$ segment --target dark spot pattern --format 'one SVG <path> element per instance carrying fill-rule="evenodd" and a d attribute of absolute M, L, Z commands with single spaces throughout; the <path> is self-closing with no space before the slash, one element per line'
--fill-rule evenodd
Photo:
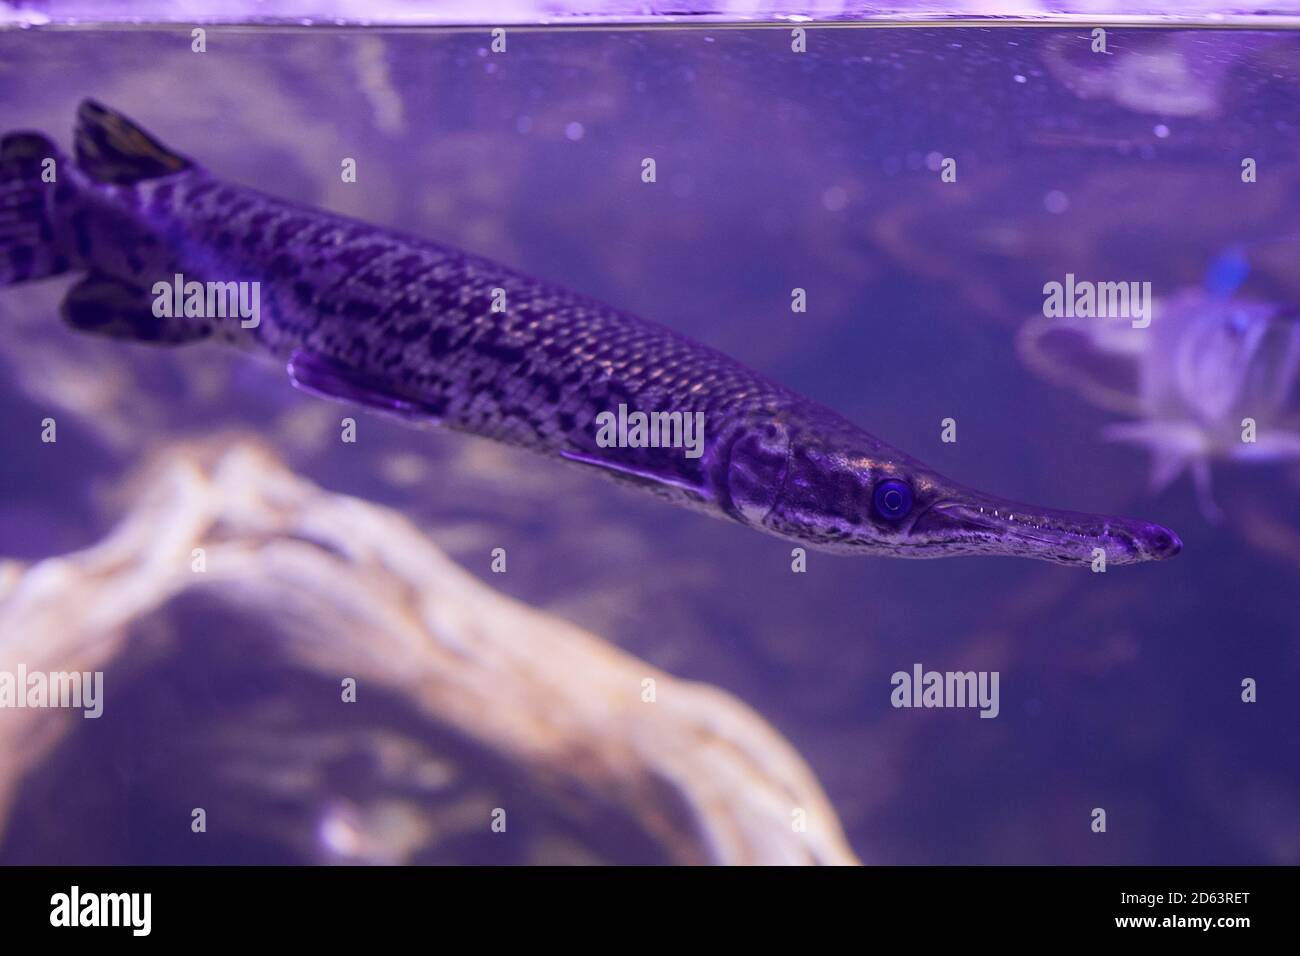
<path fill-rule="evenodd" d="M 170 278 L 175 271 L 200 281 L 261 281 L 262 323 L 254 330 L 175 317 L 156 330 L 142 319 L 138 333 L 179 341 L 210 333 L 227 338 L 249 336 L 283 360 L 302 352 L 343 374 L 320 382 L 338 387 L 340 396 L 546 453 L 616 467 L 615 475 L 671 500 L 742 520 L 816 546 L 923 557 L 905 537 L 906 508 L 892 527 L 870 508 L 873 465 L 858 462 L 907 459 L 834 413 L 784 388 L 728 357 L 661 326 L 458 250 L 220 183 L 198 168 L 160 181 L 141 182 L 121 203 L 111 229 L 75 212 L 60 223 L 79 253 L 108 268 L 140 266 L 141 277 Z M 704 455 L 688 459 L 680 448 L 600 448 L 595 440 L 599 415 L 619 409 L 704 415 Z M 767 447 L 766 456 L 748 456 L 758 478 L 747 501 L 736 500 L 731 485 L 732 451 L 741 439 Z M 985 546 L 972 538 L 931 548 L 933 553 L 974 553 Z M 1152 535 L 1145 551 L 1176 554 L 1177 538 Z M 1042 545 L 1032 557 L 1076 561 L 1072 549 Z M 772 475 L 781 475 L 778 489 L 766 488 Z M 128 247 L 129 262 L 115 248 Z"/>

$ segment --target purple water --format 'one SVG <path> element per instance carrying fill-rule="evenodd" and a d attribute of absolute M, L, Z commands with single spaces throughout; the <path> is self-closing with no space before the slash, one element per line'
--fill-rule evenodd
<path fill-rule="evenodd" d="M 1103 427 L 1135 418 L 1089 400 L 1083 378 L 1137 397 L 1132 370 L 1174 363 L 1168 338 L 1095 373 L 1082 355 L 1058 357 L 1056 381 L 1030 370 L 1016 346 L 1023 327 L 1043 314 L 1043 285 L 1066 276 L 1148 282 L 1160 300 L 1215 295 L 1270 305 L 1276 323 L 1292 322 L 1300 299 L 1300 108 L 1300 34 L 1282 32 L 1109 28 L 1106 53 L 1092 53 L 1090 28 L 942 27 L 808 30 L 806 53 L 793 53 L 790 28 L 511 31 L 505 54 L 491 53 L 487 33 L 209 29 L 204 54 L 178 29 L 0 31 L 0 126 L 43 130 L 67 148 L 77 102 L 90 95 L 231 181 L 468 249 L 673 327 L 804 393 L 958 480 L 1019 501 L 1154 519 L 1177 530 L 1186 545 L 1176 560 L 1100 573 L 1013 560 L 900 561 L 809 555 L 807 574 L 792 574 L 790 545 L 467 436 L 419 431 L 361 412 L 367 453 L 342 451 L 327 427 L 343 412 L 290 388 L 281 369 L 217 347 L 156 349 L 73 333 L 57 319 L 66 280 L 0 290 L 0 556 L 28 562 L 90 547 L 120 518 L 126 479 L 153 453 L 183 440 L 233 432 L 263 439 L 298 473 L 327 488 L 394 507 L 491 587 L 577 623 L 662 670 L 734 693 L 791 741 L 823 785 L 857 856 L 873 863 L 1250 864 L 1300 863 L 1300 466 L 1234 456 L 1230 444 L 1208 454 L 1219 521 L 1208 521 L 1187 471 L 1153 494 L 1148 449 L 1103 440 Z M 0 862 L 278 862 L 318 860 L 312 850 L 248 828 L 202 845 L 186 838 L 190 806 L 231 818 L 249 803 L 238 782 L 215 791 L 205 777 L 202 729 L 234 712 L 256 727 L 268 707 L 322 733 L 340 719 L 299 671 L 250 659 L 249 621 L 185 605 L 168 612 L 188 630 L 175 653 L 150 658 L 147 626 L 130 665 L 108 673 L 117 696 L 92 730 L 80 726 L 26 776 L 0 838 Z M 1212 344 L 1178 367 L 1191 395 L 1220 394 L 1280 373 L 1284 397 L 1259 413 L 1261 427 L 1287 434 L 1300 423 L 1282 326 L 1241 366 Z M 970 710 L 891 708 L 891 674 L 924 668 L 1000 672 L 1000 715 L 986 721 Z M 625 822 L 599 818 L 565 831 L 617 861 L 661 860 L 664 848 L 624 836 Z M 394 788 L 364 756 L 333 769 L 323 797 L 361 803 Z M 447 738 L 429 744 L 464 768 L 463 790 L 514 778 Z M 478 836 L 424 858 L 462 862 L 522 862 L 524 857 Z M 1238 405 L 1230 403 L 1206 433 L 1240 432 Z M 369 717 L 387 728 L 410 725 L 400 703 Z M 508 548 L 510 573 L 490 574 L 488 551 Z M 529 780 L 515 799 L 547 800 L 545 781 Z M 60 420 L 57 445 L 38 441 L 47 414 Z M 1189 306 L 1157 314 L 1157 322 L 1193 322 Z M 341 158 L 357 159 L 357 183 L 340 181 Z M 1222 266 L 1234 243 L 1244 248 L 1245 268 Z M 807 290 L 807 312 L 791 312 L 792 289 Z M 1242 702 L 1244 678 L 1258 681 L 1258 703 Z M 657 182 L 640 179 L 644 157 L 657 159 Z M 1091 832 L 1096 807 L 1107 809 L 1107 833 Z M 952 417 L 959 440 L 942 442 L 941 421 Z"/>

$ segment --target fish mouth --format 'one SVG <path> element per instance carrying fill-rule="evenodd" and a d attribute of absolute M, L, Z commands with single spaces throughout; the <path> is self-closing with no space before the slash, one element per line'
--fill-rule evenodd
<path fill-rule="evenodd" d="M 1137 519 L 1053 510 L 980 497 L 939 498 L 917 517 L 908 532 L 915 545 L 938 554 L 979 554 L 1016 556 L 1072 565 L 1092 565 L 1104 553 L 1107 566 L 1170 559 L 1183 549 L 1180 536 L 1162 525 Z"/>

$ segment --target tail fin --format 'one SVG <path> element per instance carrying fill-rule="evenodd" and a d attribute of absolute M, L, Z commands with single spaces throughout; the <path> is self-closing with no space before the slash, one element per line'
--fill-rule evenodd
<path fill-rule="evenodd" d="M 180 172 L 193 167 L 192 161 L 168 149 L 126 117 L 87 98 L 78 108 L 75 141 L 77 165 L 92 179 L 98 182 L 127 185 Z"/>
<path fill-rule="evenodd" d="M 0 287 L 55 275 L 67 271 L 72 262 L 56 244 L 51 215 L 59 190 L 69 193 L 75 189 L 69 181 L 70 166 L 60 170 L 61 156 L 57 147 L 44 135 L 28 132 L 14 132 L 0 138 Z M 47 183 L 42 175 L 48 170 L 52 171 L 56 181 Z"/>

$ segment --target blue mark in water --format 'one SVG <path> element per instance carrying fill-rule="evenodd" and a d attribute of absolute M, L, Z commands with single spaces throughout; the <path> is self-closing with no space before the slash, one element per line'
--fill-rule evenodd
<path fill-rule="evenodd" d="M 1218 297 L 1229 297 L 1237 291 L 1249 273 L 1250 265 L 1243 244 L 1234 244 L 1228 246 L 1219 253 L 1207 271 L 1204 282 L 1207 292 Z"/>

